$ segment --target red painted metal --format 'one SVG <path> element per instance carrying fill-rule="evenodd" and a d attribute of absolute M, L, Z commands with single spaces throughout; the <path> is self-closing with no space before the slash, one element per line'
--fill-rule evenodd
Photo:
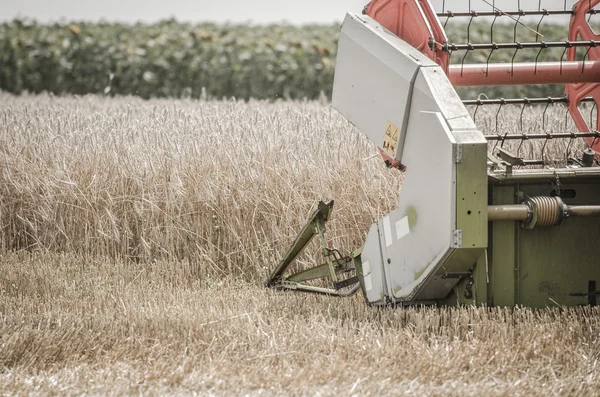
<path fill-rule="evenodd" d="M 577 61 L 577 48 L 573 47 L 567 49 L 567 58 L 565 62 L 560 62 L 465 65 L 450 65 L 449 53 L 442 50 L 442 45 L 448 41 L 445 32 L 428 0 L 373 0 L 366 6 L 366 14 L 374 19 L 440 65 L 449 77 L 454 86 L 480 86 L 542 84 L 565 84 L 565 92 L 568 98 L 568 110 L 580 132 L 600 131 L 600 117 L 597 117 L 596 125 L 588 126 L 585 118 L 579 110 L 578 106 L 582 99 L 589 97 L 593 98 L 598 108 L 600 107 L 600 36 L 595 33 L 588 22 L 588 12 L 600 4 L 600 0 L 580 0 L 574 5 L 569 30 L 568 41 L 598 41 L 599 47 L 588 47 L 585 62 Z M 583 138 L 593 148 L 600 158 L 600 140 L 593 138 Z"/>
<path fill-rule="evenodd" d="M 600 81 L 600 61 L 587 61 L 584 63 L 580 62 L 540 62 L 495 64 L 477 64 L 449 65 L 448 77 L 454 86 L 482 86 L 505 85 L 552 84 L 590 83 Z"/>
<path fill-rule="evenodd" d="M 581 100 L 586 97 L 592 97 L 596 104 L 596 110 L 600 104 L 600 78 L 593 82 L 586 81 L 565 85 L 565 92 L 569 100 L 568 107 L 569 112 L 580 132 L 587 132 L 591 129 L 600 130 L 600 117 L 597 117 L 596 126 L 588 126 L 578 107 Z M 600 3 L 600 0 L 580 0 L 575 5 L 573 9 L 574 13 L 571 19 L 568 40 L 600 40 L 600 36 L 595 33 L 587 21 L 587 12 Z M 600 47 L 589 47 L 587 57 L 588 60 L 600 60 Z M 595 151 L 597 156 L 600 154 L 600 142 L 594 138 L 584 138 L 587 143 Z M 567 60 L 572 61 L 576 60 L 577 48 L 569 48 L 567 51 Z"/>
<path fill-rule="evenodd" d="M 441 43 L 447 42 L 447 38 L 443 27 L 440 23 L 434 10 L 428 0 L 373 0 L 366 6 L 366 14 L 378 22 L 383 26 L 426 55 L 437 63 L 446 71 L 449 63 L 449 54 L 441 50 Z M 436 44 L 432 49 L 429 44 L 432 38 Z"/>

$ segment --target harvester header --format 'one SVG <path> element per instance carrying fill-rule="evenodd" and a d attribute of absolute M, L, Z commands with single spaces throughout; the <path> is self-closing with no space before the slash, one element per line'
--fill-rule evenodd
<path fill-rule="evenodd" d="M 377 144 L 387 165 L 406 172 L 397 208 L 371 226 L 362 247 L 346 255 L 328 247 L 324 229 L 334 203 L 318 202 L 288 253 L 265 282 L 271 287 L 346 296 L 361 289 L 368 304 L 412 305 L 416 304 L 512 306 L 595 305 L 599 292 L 595 284 L 600 281 L 600 262 L 594 249 L 600 229 L 600 169 L 597 160 L 600 144 L 597 104 L 600 99 L 600 50 L 598 38 L 589 23 L 600 0 L 580 0 L 570 9 L 500 10 L 491 2 L 486 10 L 453 12 L 444 9 L 436 13 L 428 0 L 373 0 L 361 14 L 347 13 L 340 32 L 332 105 L 372 141 Z M 536 106 L 563 106 L 576 130 L 549 131 L 542 120 L 541 132 L 500 130 L 497 124 L 490 132 L 476 126 L 477 109 L 486 106 L 504 107 L 515 106 L 522 112 Z M 492 86 L 564 84 L 565 96 L 555 97 L 487 98 L 459 98 L 455 86 Z M 442 21 L 466 17 L 468 30 L 473 20 L 480 17 L 492 18 L 490 43 L 456 43 L 446 36 Z M 493 26 L 501 17 L 519 25 L 523 16 L 539 16 L 535 32 L 535 41 L 493 42 Z M 290 274 L 289 267 L 315 234 L 320 238 L 324 263 Z M 539 29 L 546 16 L 565 15 L 570 17 L 569 34 L 564 41 L 544 42 Z M 550 159 L 547 142 L 567 141 L 564 158 Z M 550 48 L 563 48 L 563 56 L 551 62 L 538 62 L 540 52 Z M 517 51 L 534 48 L 539 54 L 532 62 L 515 62 Z M 488 60 L 482 64 L 469 64 L 467 54 L 484 50 Z M 511 63 L 492 63 L 492 54 L 509 50 Z M 523 154 L 523 142 L 532 143 L 534 157 Z"/>

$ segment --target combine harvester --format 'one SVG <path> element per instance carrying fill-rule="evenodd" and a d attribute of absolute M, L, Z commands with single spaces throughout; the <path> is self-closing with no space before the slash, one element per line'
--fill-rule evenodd
<path fill-rule="evenodd" d="M 329 248 L 325 236 L 325 227 L 334 203 L 317 203 L 289 251 L 265 282 L 270 287 L 345 296 L 362 291 L 368 304 L 526 306 L 530 307 L 596 305 L 600 289 L 600 258 L 597 252 L 600 230 L 600 168 L 596 159 L 600 151 L 599 119 L 581 111 L 585 107 L 595 113 L 600 99 L 600 40 L 588 23 L 600 0 L 580 0 L 570 9 L 500 10 L 490 3 L 489 11 L 435 12 L 428 0 L 373 0 L 360 15 L 348 13 L 341 27 L 332 105 L 379 147 L 388 166 L 406 170 L 401 195 L 396 209 L 370 227 L 363 246 L 347 256 Z M 454 43 L 447 38 L 439 19 L 487 17 L 494 22 L 500 18 L 510 19 L 515 26 L 532 15 L 542 19 L 549 15 L 569 15 L 570 23 L 568 38 L 559 42 L 544 42 L 538 34 L 534 42 Z M 501 131 L 485 136 L 476 126 L 467 106 L 516 105 L 525 108 L 563 103 L 578 132 L 552 131 L 533 133 Z M 534 84 L 565 84 L 564 97 L 460 100 L 454 88 L 461 86 L 529 85 Z M 561 48 L 564 56 L 554 62 L 494 63 L 466 64 L 466 54 L 479 51 L 511 51 L 513 61 L 519 50 Z M 303 270 L 291 265 L 315 234 L 320 238 L 323 263 Z M 546 144 L 549 140 L 567 142 L 564 165 L 555 168 L 547 161 Z M 524 142 L 539 142 L 537 159 L 519 155 Z M 571 142 L 583 139 L 586 148 L 573 154 Z"/>

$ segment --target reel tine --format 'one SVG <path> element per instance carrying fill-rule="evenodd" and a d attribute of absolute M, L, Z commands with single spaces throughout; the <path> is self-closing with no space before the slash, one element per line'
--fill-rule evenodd
<path fill-rule="evenodd" d="M 523 131 L 523 115 L 526 104 L 527 105 L 531 103 L 527 97 L 524 98 L 524 102 L 521 109 L 519 121 L 520 127 L 519 129 L 522 134 Z"/>
<path fill-rule="evenodd" d="M 520 141 L 520 143 L 517 149 L 517 156 L 520 156 L 521 149 L 525 140 L 527 139 L 527 137 L 523 132 L 523 137 Z"/>
<path fill-rule="evenodd" d="M 486 77 L 488 76 L 489 68 L 489 63 L 490 59 L 494 52 L 496 48 L 492 48 L 486 60 Z"/>
<path fill-rule="evenodd" d="M 570 45 L 570 42 L 568 41 L 567 40 L 566 45 L 560 58 L 560 63 L 559 74 L 562 75 L 563 65 L 564 57 Z"/>
<path fill-rule="evenodd" d="M 502 109 L 506 102 L 505 102 L 504 98 L 500 98 L 501 102 L 496 113 L 495 120 L 495 133 L 499 136 L 500 136 L 499 129 L 499 115 Z M 502 137 L 500 147 L 502 148 L 506 139 L 507 133 L 508 135 L 508 129 Z M 496 145 L 497 147 L 497 142 Z"/>
<path fill-rule="evenodd" d="M 536 35 L 535 39 L 536 43 L 538 41 L 538 37 L 540 37 L 540 33 L 539 33 L 542 22 L 547 14 L 548 13 L 544 13 L 540 19 L 537 25 L 536 30 Z M 540 3 L 541 5 L 541 0 L 540 1 L 539 5 Z M 539 12 L 539 7 L 538 10 Z"/>
<path fill-rule="evenodd" d="M 593 44 L 589 46 L 586 51 L 582 60 L 582 73 L 584 73 L 585 69 L 585 60 L 588 58 L 589 52 L 590 51 L 592 47 L 597 47 L 595 46 L 597 45 Z"/>
<path fill-rule="evenodd" d="M 491 23 L 490 34 L 490 43 L 493 43 L 493 31 L 494 25 L 498 17 L 498 15 L 496 15 L 493 20 L 492 25 Z"/>
<path fill-rule="evenodd" d="M 470 28 L 474 17 L 472 14 L 471 17 L 467 26 L 467 43 L 470 43 Z M 470 6 L 469 4 L 469 8 L 470 10 Z M 471 9 L 470 11 L 472 12 Z"/>
<path fill-rule="evenodd" d="M 542 147 L 541 154 L 541 158 L 543 164 L 545 161 L 545 149 L 547 144 L 550 139 L 552 139 L 551 134 L 548 134 L 547 140 L 546 138 L 544 141 L 544 143 Z"/>
<path fill-rule="evenodd" d="M 517 27 L 518 27 L 521 16 L 522 15 L 519 15 L 515 22 L 515 24 L 513 30 L 513 42 L 517 42 Z"/>
<path fill-rule="evenodd" d="M 495 116 L 495 128 L 494 132 L 497 133 L 498 133 L 499 118 L 499 114 L 502 109 L 502 107 L 504 104 L 504 100 L 502 97 L 501 100 L 502 101 L 499 105 L 498 109 Z"/>
<path fill-rule="evenodd" d="M 522 50 L 522 45 L 518 42 L 516 42 L 517 46 L 516 46 L 515 50 L 511 59 L 511 76 L 515 75 L 514 74 L 514 61 L 517 53 L 521 48 Z"/>
<path fill-rule="evenodd" d="M 548 97 L 548 101 L 544 109 L 542 117 L 542 129 L 545 133 L 546 131 L 545 125 L 546 121 L 546 116 L 547 110 L 549 106 L 552 101 L 551 97 Z"/>
<path fill-rule="evenodd" d="M 540 55 L 545 48 L 547 48 L 547 46 L 543 40 L 541 43 L 542 45 L 539 50 L 534 62 L 534 75 L 537 74 L 537 69 L 538 59 Z"/>
<path fill-rule="evenodd" d="M 572 144 L 575 137 L 574 133 L 572 133 L 571 138 L 570 138 L 566 149 L 565 156 L 565 161 L 569 161 L 568 160 L 570 156 L 570 148 Z"/>
<path fill-rule="evenodd" d="M 565 117 L 564 130 L 566 131 L 568 127 L 569 114 L 568 103 L 569 102 L 565 102 Z"/>
<path fill-rule="evenodd" d="M 479 99 L 477 101 L 476 107 L 474 111 L 473 117 L 473 121 L 476 122 L 476 118 L 477 112 L 479 108 L 481 103 Z"/>
<path fill-rule="evenodd" d="M 465 52 L 465 53 L 462 58 L 461 63 L 461 78 L 463 75 L 464 67 L 464 63 L 467 56 L 472 49 L 471 45 L 469 42 L 469 47 Z"/>

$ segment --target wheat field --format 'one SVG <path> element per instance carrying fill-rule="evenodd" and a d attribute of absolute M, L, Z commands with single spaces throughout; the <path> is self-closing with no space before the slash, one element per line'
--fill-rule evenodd
<path fill-rule="evenodd" d="M 267 290 L 260 284 L 294 237 L 315 199 L 336 199 L 332 221 L 328 225 L 332 245 L 347 252 L 359 246 L 369 225 L 393 208 L 401 192 L 402 173 L 385 168 L 374 147 L 325 102 L 297 102 L 146 100 L 135 98 L 16 96 L 0 93 L 0 395 L 168 395 L 600 395 L 600 310 L 596 308 L 549 309 L 423 308 L 399 309 L 367 307 L 360 295 L 344 300 Z M 478 112 L 477 121 L 482 129 L 493 133 L 496 111 Z M 544 128 L 558 128 L 564 124 L 564 112 L 551 110 Z M 526 119 L 526 131 L 540 129 L 540 108 Z M 502 117 L 502 128 L 517 132 L 515 117 Z M 543 149 L 560 157 L 565 143 Z M 317 261 L 315 249 L 302 260 Z"/>

